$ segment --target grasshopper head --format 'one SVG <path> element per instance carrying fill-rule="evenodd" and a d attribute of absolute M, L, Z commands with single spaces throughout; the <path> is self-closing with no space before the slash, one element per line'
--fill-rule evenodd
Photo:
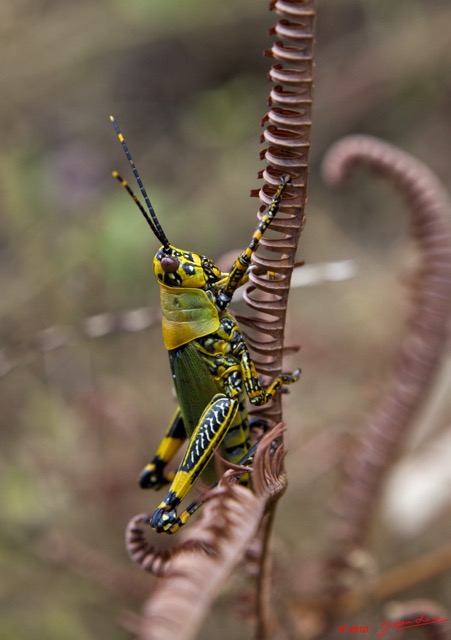
<path fill-rule="evenodd" d="M 147 207 L 147 212 L 126 181 L 114 170 L 113 175 L 127 191 L 132 198 L 146 220 L 154 235 L 163 245 L 156 254 L 153 264 L 154 272 L 159 282 L 169 286 L 208 290 L 224 276 L 216 265 L 207 257 L 177 248 L 170 244 L 153 208 L 122 133 L 114 117 L 110 116 L 111 121 L 128 160 Z"/>
<path fill-rule="evenodd" d="M 207 290 L 214 284 L 220 280 L 222 276 L 221 272 L 212 260 L 202 255 L 176 248 L 171 245 L 167 245 L 160 248 L 154 259 L 153 266 L 155 275 L 159 281 L 168 286 L 178 287 L 195 288 Z"/>

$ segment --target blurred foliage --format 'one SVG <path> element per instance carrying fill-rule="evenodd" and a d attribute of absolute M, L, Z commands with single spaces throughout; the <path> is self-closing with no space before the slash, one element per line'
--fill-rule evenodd
<path fill-rule="evenodd" d="M 125 609 L 137 610 L 145 592 L 123 549 L 123 531 L 128 518 L 155 505 L 157 497 L 139 492 L 134 480 L 154 448 L 173 409 L 169 369 L 158 329 L 88 340 L 79 335 L 69 346 L 37 355 L 34 340 L 36 333 L 52 325 L 79 325 L 86 315 L 157 304 L 157 289 L 151 278 L 151 261 L 156 245 L 133 205 L 110 176 L 113 168 L 130 175 L 107 115 L 113 112 L 121 125 L 168 237 L 174 242 L 214 257 L 243 245 L 252 230 L 257 204 L 245 197 L 257 183 L 259 122 L 265 111 L 267 62 L 260 53 L 271 44 L 266 33 L 274 18 L 258 0 L 220 2 L 144 0 L 3 0 L 0 27 L 0 117 L 3 133 L 0 154 L 0 275 L 1 299 L 0 346 L 20 363 L 0 379 L 2 413 L 0 479 L 3 525 L 0 534 L 1 597 L 0 640 L 130 638 L 119 622 Z M 349 132 L 376 134 L 416 154 L 450 184 L 451 12 L 448 0 L 319 0 L 314 134 L 308 223 L 299 257 L 311 262 L 352 258 L 359 263 L 359 276 L 352 281 L 293 292 L 289 342 L 302 342 L 303 379 L 286 404 L 292 452 L 288 459 L 290 490 L 280 509 L 276 545 L 289 544 L 289 565 L 327 549 L 327 509 L 337 475 L 324 469 L 317 480 L 307 484 L 298 470 L 301 442 L 320 430 L 356 426 L 381 389 L 389 358 L 402 328 L 404 294 L 397 276 L 411 265 L 412 249 L 406 239 L 402 207 L 386 187 L 362 177 L 350 193 L 327 193 L 317 178 L 320 157 L 331 142 Z M 445 525 L 440 519 L 426 534 L 408 542 L 394 538 L 382 523 L 375 527 L 375 548 L 384 567 L 443 542 Z M 225 614 L 218 611 L 206 627 L 205 637 L 249 637 L 231 622 L 216 624 Z M 74 549 L 75 559 L 55 563 L 51 532 L 60 532 Z M 96 551 L 100 568 L 92 581 L 80 569 L 84 556 L 74 542 Z M 108 566 L 127 573 L 135 588 L 112 586 Z M 431 584 L 407 595 L 437 596 Z"/>

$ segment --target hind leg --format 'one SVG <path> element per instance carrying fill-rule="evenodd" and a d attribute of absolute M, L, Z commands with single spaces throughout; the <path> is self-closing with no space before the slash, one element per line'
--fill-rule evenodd
<path fill-rule="evenodd" d="M 151 518 L 150 525 L 158 532 L 174 533 L 185 523 L 187 518 L 182 522 L 178 516 L 176 510 L 178 506 L 190 490 L 195 480 L 203 471 L 226 434 L 233 422 L 239 406 L 238 400 L 223 394 L 217 394 L 213 398 L 202 415 L 197 426 L 194 431 L 189 443 L 186 453 L 178 469 L 168 493 Z"/>

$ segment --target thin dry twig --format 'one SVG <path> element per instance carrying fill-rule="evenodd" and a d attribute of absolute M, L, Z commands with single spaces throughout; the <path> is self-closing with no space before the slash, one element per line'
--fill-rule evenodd
<path fill-rule="evenodd" d="M 411 231 L 421 253 L 422 264 L 418 277 L 418 284 L 413 301 L 413 310 L 409 319 L 407 333 L 394 359 L 394 368 L 388 390 L 364 424 L 355 447 L 345 460 L 344 477 L 334 508 L 335 520 L 332 534 L 334 541 L 344 557 L 364 544 L 370 520 L 378 499 L 387 471 L 398 455 L 407 431 L 425 398 L 441 360 L 447 338 L 447 328 L 451 311 L 451 209 L 448 195 L 436 177 L 424 164 L 389 144 L 368 136 L 350 136 L 334 145 L 324 160 L 324 175 L 330 183 L 344 183 L 356 167 L 366 166 L 392 181 L 407 203 L 411 217 Z"/>

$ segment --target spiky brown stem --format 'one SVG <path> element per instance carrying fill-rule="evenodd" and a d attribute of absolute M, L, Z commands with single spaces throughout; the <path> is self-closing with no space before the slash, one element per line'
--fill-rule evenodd
<path fill-rule="evenodd" d="M 269 146 L 260 153 L 267 166 L 258 174 L 265 182 L 261 189 L 252 191 L 251 196 L 259 197 L 262 204 L 259 216 L 268 205 L 282 175 L 290 174 L 291 184 L 285 193 L 278 217 L 271 223 L 271 233 L 264 237 L 254 256 L 255 269 L 250 276 L 250 283 L 244 295 L 246 302 L 258 315 L 251 317 L 239 317 L 240 323 L 247 326 L 246 339 L 252 349 L 258 372 L 271 379 L 282 372 L 284 354 L 288 351 L 284 343 L 286 315 L 289 291 L 298 243 L 304 225 L 310 143 L 313 78 L 313 56 L 315 13 L 315 0 L 272 0 L 270 6 L 281 18 L 270 31 L 277 39 L 265 55 L 276 60 L 268 75 L 273 85 L 269 98 L 270 109 L 262 121 L 264 131 L 261 140 Z M 275 507 L 274 503 L 259 531 L 261 556 L 257 581 L 257 639 L 267 638 L 270 600 L 269 544 Z M 263 418 L 272 426 L 282 420 L 281 400 L 279 395 L 274 401 L 252 412 Z"/>
<path fill-rule="evenodd" d="M 251 196 L 259 197 L 262 204 L 259 215 L 270 202 L 273 193 L 282 175 L 289 174 L 292 180 L 285 193 L 278 217 L 271 223 L 271 231 L 275 237 L 265 236 L 254 257 L 256 268 L 250 275 L 251 283 L 246 290 L 245 299 L 248 304 L 258 315 L 250 318 L 240 317 L 240 322 L 251 329 L 246 335 L 249 344 L 252 348 L 259 373 L 271 378 L 281 373 L 284 353 L 284 334 L 288 295 L 297 246 L 305 220 L 305 210 L 310 140 L 313 73 L 313 53 L 315 6 L 314 0 L 277 0 L 270 3 L 270 8 L 280 15 L 280 19 L 270 32 L 278 38 L 265 55 L 276 60 L 268 75 L 273 85 L 269 98 L 270 109 L 262 122 L 264 130 L 261 140 L 269 146 L 260 153 L 267 165 L 258 175 L 265 181 L 261 189 L 252 191 Z M 259 409 L 258 413 L 274 425 L 281 421 L 280 396 L 273 404 Z M 268 271 L 275 275 L 268 279 Z"/>

